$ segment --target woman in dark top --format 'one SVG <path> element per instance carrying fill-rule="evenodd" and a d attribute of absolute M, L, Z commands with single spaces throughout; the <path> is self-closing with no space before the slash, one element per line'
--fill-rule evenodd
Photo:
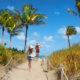
<path fill-rule="evenodd" d="M 35 50 L 36 48 L 36 53 L 37 61 L 39 59 L 39 55 L 41 46 L 37 43 L 36 42 Z"/>

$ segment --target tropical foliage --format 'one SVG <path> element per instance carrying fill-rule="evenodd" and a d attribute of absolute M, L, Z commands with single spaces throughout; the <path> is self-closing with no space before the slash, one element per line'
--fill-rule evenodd
<path fill-rule="evenodd" d="M 80 17 L 80 0 L 75 0 L 76 2 L 76 7 Z M 69 8 L 68 7 L 67 11 L 72 14 L 77 15 L 77 12 L 74 11 Z"/>
<path fill-rule="evenodd" d="M 45 15 L 39 14 L 36 13 L 38 9 L 33 8 L 32 5 L 29 5 L 25 4 L 23 10 L 22 17 L 21 15 L 23 24 L 24 26 L 25 24 L 26 28 L 25 41 L 24 52 L 26 52 L 26 48 L 27 40 L 27 34 L 29 25 L 33 25 L 46 24 L 46 23 L 42 20 L 47 18 Z"/>
<path fill-rule="evenodd" d="M 15 8 L 13 11 L 7 9 L 3 10 L 0 10 L 0 26 L 2 30 L 2 47 L 0 44 L 0 63 L 4 64 L 4 65 L 8 62 L 11 57 L 13 57 L 13 58 L 16 63 L 19 62 L 24 62 L 22 61 L 26 60 L 26 54 L 23 54 L 23 49 L 22 51 L 11 47 L 13 46 L 11 45 L 12 43 L 12 37 L 16 35 L 19 35 L 22 31 L 25 25 L 26 30 L 25 37 L 25 44 L 24 51 L 26 52 L 27 37 L 27 34 L 29 25 L 35 25 L 44 24 L 46 23 L 42 20 L 47 18 L 45 15 L 36 13 L 38 10 L 38 9 L 32 7 L 32 5 L 29 5 L 25 4 L 21 12 L 20 10 L 19 10 Z M 3 43 L 5 46 L 9 43 L 4 43 L 3 39 L 5 29 L 10 35 L 10 47 L 9 49 L 5 47 L 4 48 Z"/>
<path fill-rule="evenodd" d="M 27 34 L 29 25 L 35 25 L 44 24 L 46 23 L 42 20 L 48 18 L 46 16 L 42 14 L 38 14 L 36 13 L 38 9 L 32 7 L 32 5 L 29 5 L 25 4 L 22 10 L 22 11 L 17 10 L 19 9 L 14 9 L 14 11 L 11 11 L 7 9 L 4 10 L 0 10 L 0 25 L 2 28 L 2 45 L 3 43 L 3 39 L 5 28 L 7 30 L 10 35 L 10 49 L 12 46 L 11 47 L 12 40 L 12 36 L 17 35 L 21 32 L 23 27 L 25 26 L 26 27 L 25 40 L 24 52 L 26 52 L 27 37 Z"/>
<path fill-rule="evenodd" d="M 69 49 L 70 47 L 70 36 L 72 35 L 76 35 L 77 33 L 76 29 L 72 26 L 68 26 L 66 32 L 66 34 L 68 38 Z"/>
<path fill-rule="evenodd" d="M 74 11 L 73 11 L 69 8 L 68 7 L 67 11 L 72 14 L 76 15 L 78 14 Z"/>
<path fill-rule="evenodd" d="M 8 20 L 7 25 L 6 23 L 8 33 L 10 33 L 10 47 L 11 49 L 12 37 L 13 36 L 17 35 L 23 30 L 21 30 L 23 27 L 19 21 L 18 20 L 17 16 L 13 17 L 15 16 L 10 16 L 12 17 Z"/>
<path fill-rule="evenodd" d="M 9 17 L 10 19 L 9 15 L 10 17 L 10 13 L 6 10 L 0 10 L 0 24 L 2 27 L 2 45 L 3 43 L 3 38 L 6 25 L 6 22 L 7 24 Z"/>
<path fill-rule="evenodd" d="M 76 0 L 76 6 L 80 17 L 80 0 Z"/>

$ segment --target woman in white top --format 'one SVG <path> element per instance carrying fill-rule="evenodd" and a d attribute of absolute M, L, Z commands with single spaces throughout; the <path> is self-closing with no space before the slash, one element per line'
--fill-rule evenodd
<path fill-rule="evenodd" d="M 34 50 L 32 45 L 30 45 L 28 51 L 28 62 L 29 70 L 31 71 L 32 66 L 32 62 L 34 55 Z"/>

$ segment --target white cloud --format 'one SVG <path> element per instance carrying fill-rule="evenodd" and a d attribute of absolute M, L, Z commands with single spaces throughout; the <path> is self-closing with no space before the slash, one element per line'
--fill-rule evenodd
<path fill-rule="evenodd" d="M 14 11 L 14 6 L 8 6 L 7 8 L 12 11 Z"/>
<path fill-rule="evenodd" d="M 60 28 L 58 31 L 59 34 L 64 34 L 62 35 L 66 34 L 66 27 L 62 27 L 64 28 Z"/>
<path fill-rule="evenodd" d="M 46 44 L 45 46 L 46 48 L 50 48 L 51 46 Z"/>
<path fill-rule="evenodd" d="M 63 39 L 68 39 L 66 35 L 66 27 L 63 27 L 59 29 L 58 31 L 59 35 L 60 33 Z M 72 39 L 72 36 L 70 36 L 70 39 Z"/>
<path fill-rule="evenodd" d="M 60 28 L 58 31 L 59 34 L 61 34 L 65 35 L 66 33 L 66 27 L 62 27 L 64 28 Z M 80 27 L 75 27 L 78 33 L 80 33 Z"/>
<path fill-rule="evenodd" d="M 39 35 L 36 31 L 35 33 L 34 31 L 33 36 L 38 37 Z"/>
<path fill-rule="evenodd" d="M 65 39 L 68 39 L 68 37 L 65 35 L 61 36 Z M 71 39 L 72 39 L 71 35 L 69 38 Z"/>
<path fill-rule="evenodd" d="M 77 33 L 80 33 L 80 27 L 76 27 Z"/>
<path fill-rule="evenodd" d="M 17 37 L 17 39 L 21 40 L 25 40 L 25 36 L 24 33 L 21 32 Z"/>
<path fill-rule="evenodd" d="M 30 39 L 29 44 L 31 44 L 35 45 L 36 44 L 36 40 L 31 40 Z"/>
<path fill-rule="evenodd" d="M 47 41 L 53 41 L 53 36 L 44 36 L 44 40 Z"/>
<path fill-rule="evenodd" d="M 40 44 L 43 48 L 46 44 L 46 42 L 40 42 Z"/>
<path fill-rule="evenodd" d="M 2 44 L 2 40 L 0 38 L 0 44 Z"/>
<path fill-rule="evenodd" d="M 47 43 L 45 42 L 40 42 L 41 45 L 45 45 Z"/>
<path fill-rule="evenodd" d="M 61 14 L 59 13 L 61 12 L 57 11 L 55 12 L 54 13 L 54 14 L 59 15 Z"/>
<path fill-rule="evenodd" d="M 47 51 L 51 46 L 50 45 L 43 41 L 44 42 L 40 42 L 41 47 L 45 49 L 47 48 Z"/>

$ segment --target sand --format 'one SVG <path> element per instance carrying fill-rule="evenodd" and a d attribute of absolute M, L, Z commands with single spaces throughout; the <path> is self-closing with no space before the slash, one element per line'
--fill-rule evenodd
<path fill-rule="evenodd" d="M 37 61 L 33 61 L 32 64 L 32 68 L 31 72 L 29 71 L 28 64 L 27 62 L 22 64 L 18 66 L 16 66 L 18 67 L 14 69 L 8 73 L 9 77 L 8 75 L 8 80 L 47 80 L 45 73 L 43 70 L 42 66 L 41 65 L 41 60 Z"/>

